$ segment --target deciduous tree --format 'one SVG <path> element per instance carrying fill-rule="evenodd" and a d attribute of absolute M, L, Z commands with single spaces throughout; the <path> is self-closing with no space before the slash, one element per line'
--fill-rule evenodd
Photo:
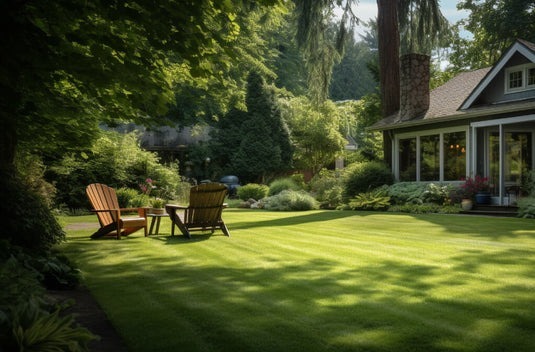
<path fill-rule="evenodd" d="M 457 9 L 470 11 L 468 18 L 459 22 L 457 26 L 457 35 L 453 45 L 450 61 L 455 71 L 481 68 L 493 65 L 510 45 L 517 39 L 524 39 L 535 43 L 535 3 L 531 0 L 495 0 L 483 1 L 467 0 L 458 2 Z M 467 38 L 466 35 L 461 36 L 460 31 L 468 31 L 473 34 L 473 38 Z"/>
<path fill-rule="evenodd" d="M 292 133 L 292 138 L 296 146 L 295 155 L 295 161 L 296 167 L 305 170 L 310 170 L 314 174 L 335 160 L 336 156 L 341 154 L 346 143 L 347 142 L 340 131 L 340 119 L 339 112 L 335 105 L 330 101 L 326 101 L 318 107 L 317 104 L 310 102 L 306 97 L 299 97 L 290 100 L 289 106 L 285 111 L 285 115 Z"/>

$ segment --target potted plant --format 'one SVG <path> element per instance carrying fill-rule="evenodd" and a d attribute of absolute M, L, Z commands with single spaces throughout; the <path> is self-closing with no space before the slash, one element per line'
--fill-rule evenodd
<path fill-rule="evenodd" d="M 469 177 L 464 179 L 465 183 L 460 186 L 463 192 L 463 199 L 470 199 L 473 201 L 475 200 L 476 204 L 490 204 L 491 200 L 490 185 L 489 187 L 488 178 L 477 175 L 473 178 Z"/>
<path fill-rule="evenodd" d="M 149 210 L 150 213 L 155 214 L 162 214 L 166 211 L 164 210 L 165 200 L 161 198 L 155 197 L 156 198 L 152 198 L 150 201 L 151 208 Z"/>

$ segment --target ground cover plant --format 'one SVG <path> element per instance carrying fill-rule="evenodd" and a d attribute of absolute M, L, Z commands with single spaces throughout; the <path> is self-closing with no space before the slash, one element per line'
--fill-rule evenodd
<path fill-rule="evenodd" d="M 132 351 L 486 351 L 534 351 L 535 347 L 535 231 L 532 219 L 502 218 L 430 214 L 422 215 L 348 211 L 275 212 L 246 209 L 226 209 L 224 217 L 232 236 L 195 234 L 192 240 L 169 236 L 170 226 L 168 219 L 162 219 L 160 235 L 146 238 L 140 232 L 122 240 L 90 240 L 89 236 L 96 228 L 96 217 L 64 218 L 68 241 L 60 247 L 81 268 L 86 283 Z M 92 222 L 93 228 L 83 226 Z"/>

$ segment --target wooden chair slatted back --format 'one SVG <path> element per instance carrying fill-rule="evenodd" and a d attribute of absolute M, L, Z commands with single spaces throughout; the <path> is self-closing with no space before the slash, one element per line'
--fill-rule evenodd
<path fill-rule="evenodd" d="M 202 184 L 191 188 L 190 193 L 190 203 L 188 208 L 185 213 L 185 219 L 186 226 L 214 226 L 218 224 L 221 218 L 224 200 L 227 193 L 227 189 L 224 185 L 216 183 L 209 183 L 207 184 Z"/>
<path fill-rule="evenodd" d="M 115 212 L 103 212 L 99 210 L 115 210 L 119 209 L 118 201 L 115 189 L 106 185 L 97 183 L 88 185 L 86 189 L 86 193 L 94 210 L 100 211 L 96 213 L 99 220 L 101 226 L 105 226 L 118 221 L 115 218 Z"/>

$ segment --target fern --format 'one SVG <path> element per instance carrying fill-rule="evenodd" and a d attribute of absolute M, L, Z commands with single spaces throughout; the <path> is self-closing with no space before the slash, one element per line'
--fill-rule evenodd
<path fill-rule="evenodd" d="M 350 201 L 348 205 L 350 209 L 355 210 L 385 210 L 389 208 L 390 204 L 390 197 L 386 193 L 386 188 L 380 188 L 373 191 L 359 194 L 352 199 Z"/>

